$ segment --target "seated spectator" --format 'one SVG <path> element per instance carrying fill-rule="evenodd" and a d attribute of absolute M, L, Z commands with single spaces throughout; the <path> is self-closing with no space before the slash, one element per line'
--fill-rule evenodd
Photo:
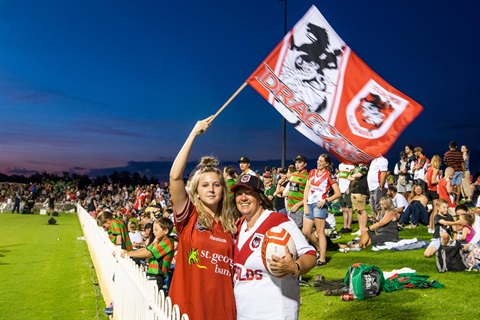
<path fill-rule="evenodd" d="M 174 255 L 174 240 L 168 236 L 173 228 L 173 222 L 167 218 L 163 217 L 154 221 L 154 231 L 155 238 L 154 242 L 145 248 L 143 248 L 133 251 L 128 252 L 124 249 L 121 253 L 121 257 L 129 256 L 130 258 L 137 259 L 139 258 L 148 259 L 147 275 L 155 279 L 157 283 L 158 289 L 162 288 L 170 270 L 170 266 Z"/>
<path fill-rule="evenodd" d="M 475 232 L 475 234 L 472 240 L 471 239 L 471 243 L 480 245 L 480 208 L 474 208 L 471 210 L 474 215 L 475 219 L 473 224 L 473 228 Z"/>
<path fill-rule="evenodd" d="M 401 227 L 408 222 L 412 223 L 406 228 L 412 229 L 417 227 L 419 222 L 425 225 L 429 225 L 429 215 L 427 209 L 428 199 L 424 193 L 422 185 L 414 185 L 410 197 L 409 204 L 400 218 L 399 223 Z"/>
<path fill-rule="evenodd" d="M 453 228 L 449 224 L 454 222 L 453 217 L 449 214 L 448 210 L 449 206 L 448 201 L 442 198 L 437 199 L 438 212 L 434 218 L 434 230 L 433 237 L 430 243 L 426 249 L 424 253 L 424 257 L 430 257 L 440 248 L 441 242 L 446 236 L 441 236 L 447 232 L 450 239 L 453 235 Z"/>
<path fill-rule="evenodd" d="M 360 250 L 370 245 L 375 246 L 382 243 L 389 242 L 395 242 L 399 240 L 398 234 L 397 217 L 392 200 L 388 197 L 382 197 L 379 202 L 381 208 L 375 218 L 376 222 L 362 230 L 359 243 L 354 244 L 340 245 L 340 248 L 344 250 L 347 248 L 354 250 Z"/>
<path fill-rule="evenodd" d="M 473 225 L 475 221 L 475 217 L 473 213 L 467 212 L 459 215 L 457 211 L 457 215 L 460 217 L 458 221 L 462 221 L 464 224 L 459 233 L 458 232 L 457 240 L 461 240 L 460 241 L 466 251 L 472 239 L 474 238 L 475 234 L 475 230 L 473 229 Z"/>
<path fill-rule="evenodd" d="M 408 202 L 406 198 L 401 194 L 397 192 L 397 188 L 394 186 L 390 186 L 388 190 L 387 191 L 387 196 L 391 198 L 394 205 L 397 217 L 397 219 L 400 219 L 401 214 L 403 213 L 406 207 L 408 207 Z"/>

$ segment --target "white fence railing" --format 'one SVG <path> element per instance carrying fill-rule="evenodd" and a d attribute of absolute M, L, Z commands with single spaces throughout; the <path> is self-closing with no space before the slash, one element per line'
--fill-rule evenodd
<path fill-rule="evenodd" d="M 178 305 L 173 306 L 170 297 L 165 297 L 164 290 L 159 290 L 155 280 L 148 280 L 144 271 L 139 268 L 130 258 L 120 258 L 117 253 L 114 257 L 112 252 L 119 250 L 110 241 L 106 232 L 98 226 L 96 222 L 86 211 L 83 207 L 77 204 L 77 212 L 97 275 L 102 294 L 107 305 L 113 302 L 113 319 L 143 319 L 166 320 L 188 320 L 187 314 L 181 315 Z"/>

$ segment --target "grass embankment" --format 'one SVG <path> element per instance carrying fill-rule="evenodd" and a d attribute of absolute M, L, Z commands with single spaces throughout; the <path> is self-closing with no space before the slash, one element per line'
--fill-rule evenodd
<path fill-rule="evenodd" d="M 0 318 L 5 319 L 85 319 L 106 318 L 103 314 L 104 303 L 99 291 L 99 287 L 94 284 L 96 277 L 85 241 L 80 241 L 76 238 L 83 235 L 76 213 L 60 213 L 60 217 L 55 217 L 58 225 L 48 225 L 47 221 L 50 217 L 43 215 L 26 215 L 3 213 L 0 218 Z"/>

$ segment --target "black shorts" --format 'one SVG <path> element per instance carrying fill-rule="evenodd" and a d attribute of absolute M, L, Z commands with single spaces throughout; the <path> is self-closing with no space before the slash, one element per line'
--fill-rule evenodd
<path fill-rule="evenodd" d="M 427 191 L 426 195 L 429 201 L 431 201 L 435 200 L 439 198 L 438 193 L 435 191 L 427 190 Z"/>
<path fill-rule="evenodd" d="M 339 201 L 341 208 L 352 208 L 352 206 L 351 193 L 345 194 L 347 193 L 342 193 L 338 200 L 340 200 Z"/>

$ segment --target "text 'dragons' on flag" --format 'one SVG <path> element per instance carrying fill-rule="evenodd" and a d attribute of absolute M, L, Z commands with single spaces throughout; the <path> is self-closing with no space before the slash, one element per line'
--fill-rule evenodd
<path fill-rule="evenodd" d="M 366 65 L 346 44 L 336 33 L 314 5 L 299 21 L 248 79 L 247 82 L 271 104 L 299 131 L 311 140 L 336 156 L 340 161 L 348 163 L 367 163 L 374 158 L 386 154 L 399 135 L 419 114 L 423 109 L 419 104 L 390 85 Z"/>

